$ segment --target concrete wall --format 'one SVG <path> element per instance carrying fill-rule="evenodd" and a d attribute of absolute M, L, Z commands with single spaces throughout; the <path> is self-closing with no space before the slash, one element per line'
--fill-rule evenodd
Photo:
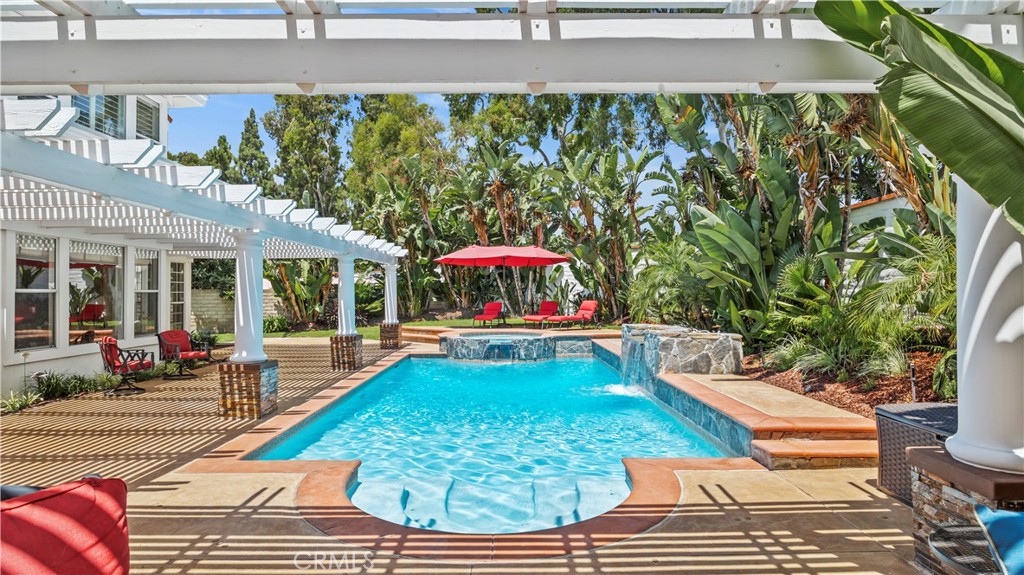
<path fill-rule="evenodd" d="M 219 333 L 229 333 L 234 331 L 234 301 L 221 298 L 218 290 L 208 289 L 192 289 L 191 294 L 191 321 L 194 329 L 211 329 Z M 282 301 L 276 297 L 273 291 L 265 289 L 263 293 L 264 311 L 264 318 L 287 315 L 287 310 Z"/>

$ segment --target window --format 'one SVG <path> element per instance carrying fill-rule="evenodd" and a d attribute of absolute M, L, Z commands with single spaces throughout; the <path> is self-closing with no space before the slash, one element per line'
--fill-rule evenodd
<path fill-rule="evenodd" d="M 185 321 L 185 262 L 171 262 L 170 267 L 170 329 L 184 329 Z"/>
<path fill-rule="evenodd" d="M 18 234 L 16 238 L 16 268 L 17 272 L 15 290 L 15 350 L 55 347 L 55 323 L 56 283 L 54 271 L 56 256 L 56 240 L 52 238 Z"/>
<path fill-rule="evenodd" d="M 116 246 L 87 242 L 72 241 L 70 245 L 69 286 L 69 337 L 71 345 L 91 343 L 103 336 L 123 337 L 123 269 L 124 249 Z"/>
<path fill-rule="evenodd" d="M 146 137 L 155 141 L 159 141 L 159 120 L 160 110 L 158 105 L 146 100 L 139 98 L 137 101 L 136 124 L 136 132 L 137 136 Z"/>
<path fill-rule="evenodd" d="M 80 125 L 116 138 L 125 138 L 125 97 L 104 95 L 96 96 L 77 96 L 72 96 L 72 103 L 80 112 L 76 122 Z"/>
<path fill-rule="evenodd" d="M 159 294 L 158 280 L 159 274 L 158 259 L 159 255 L 156 250 L 144 249 L 137 249 L 135 265 L 135 311 L 134 332 L 135 336 L 157 334 Z"/>

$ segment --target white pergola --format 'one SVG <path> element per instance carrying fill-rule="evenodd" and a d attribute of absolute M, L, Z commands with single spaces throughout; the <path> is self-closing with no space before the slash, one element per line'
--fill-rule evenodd
<path fill-rule="evenodd" d="M 338 258 L 339 268 L 339 335 L 355 335 L 354 260 L 359 258 L 383 264 L 387 283 L 395 283 L 397 260 L 407 254 L 402 248 L 307 209 L 296 208 L 295 201 L 263 198 L 259 186 L 227 184 L 219 180 L 220 170 L 207 166 L 183 166 L 166 160 L 164 147 L 147 139 L 132 140 L 72 139 L 66 135 L 79 113 L 55 99 L 26 100 L 0 100 L 0 220 L 30 222 L 42 229 L 79 231 L 99 239 L 112 236 L 132 240 L 146 240 L 165 247 L 171 255 L 201 258 L 237 258 L 239 267 L 236 300 L 236 349 L 233 361 L 254 362 L 266 359 L 262 346 L 263 301 L 262 297 L 263 259 Z M 388 285 L 387 316 L 397 321 L 396 292 L 393 285 Z"/>
<path fill-rule="evenodd" d="M 871 92 L 885 68 L 832 34 L 812 13 L 797 13 L 814 5 L 814 0 L 255 0 L 109 0 L 0 0 L 0 94 L 130 94 L 482 92 L 549 93 L 574 92 Z M 958 250 L 960 429 L 946 444 L 954 458 L 982 467 L 1024 474 L 1024 238 L 963 182 L 959 182 Z M 934 9 L 929 21 L 1024 61 L 1024 0 L 901 0 L 904 7 Z M 88 193 L 103 176 L 27 177 L 47 166 L 31 165 L 29 148 L 42 145 L 5 133 L 2 160 L 13 175 Z M 182 214 L 192 221 L 213 220 L 242 234 L 249 227 L 239 218 L 221 222 L 222 202 L 217 212 Z M 197 222 L 188 249 L 192 253 L 224 253 L 201 243 L 218 237 Z M 97 222 L 121 225 L 127 221 L 108 206 L 82 206 Z M 431 13 L 438 8 L 515 8 L 516 13 Z M 285 225 L 279 206 L 264 204 L 248 211 Z M 306 229 L 316 221 L 300 214 L 291 226 L 328 241 L 333 234 Z M 291 241 L 265 228 L 274 241 L 345 251 L 344 245 Z M 165 218 L 180 215 L 175 203 L 151 206 Z M 165 227 L 138 233 L 174 233 L 179 221 L 154 221 Z M 105 172 L 137 177 L 121 167 L 97 166 Z M 671 13 L 623 13 L 632 8 L 665 9 Z M 199 193 L 162 184 L 197 201 Z M 381 8 L 409 8 L 419 13 L 381 12 Z M 222 14 L 197 13 L 196 9 L 223 9 Z M 238 243 L 240 259 L 247 243 Z M 565 14 L 560 8 L 584 10 Z"/>

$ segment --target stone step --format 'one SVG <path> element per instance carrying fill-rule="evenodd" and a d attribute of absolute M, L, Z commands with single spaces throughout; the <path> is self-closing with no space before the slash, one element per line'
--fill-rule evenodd
<path fill-rule="evenodd" d="M 760 439 L 751 442 L 752 457 L 767 468 L 775 470 L 790 469 L 850 467 L 876 467 L 878 460 L 878 446 L 875 440 L 819 440 L 797 439 L 765 440 Z"/>

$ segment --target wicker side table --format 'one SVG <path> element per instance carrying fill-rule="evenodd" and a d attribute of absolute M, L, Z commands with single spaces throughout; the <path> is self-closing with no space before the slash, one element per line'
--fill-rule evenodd
<path fill-rule="evenodd" d="M 946 438 L 957 432 L 957 404 L 935 403 L 884 404 L 875 408 L 879 452 L 878 483 L 881 490 L 910 505 L 912 497 L 910 468 L 906 459 L 906 447 L 943 446 Z"/>

